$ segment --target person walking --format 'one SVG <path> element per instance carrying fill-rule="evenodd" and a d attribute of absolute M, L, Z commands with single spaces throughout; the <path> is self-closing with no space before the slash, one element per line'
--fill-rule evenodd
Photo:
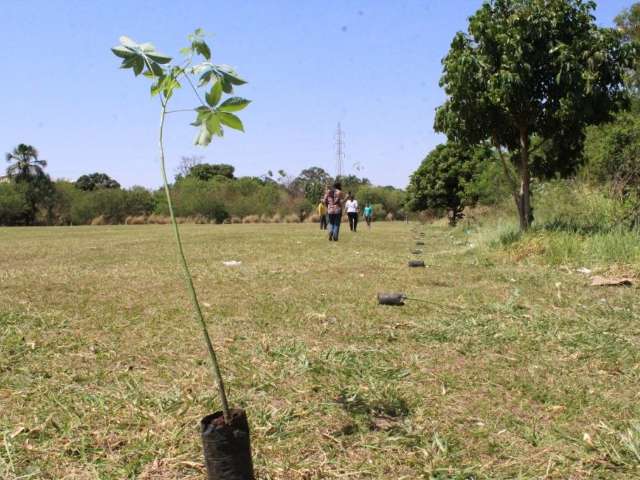
<path fill-rule="evenodd" d="M 358 216 L 358 202 L 349 191 L 347 202 L 346 200 L 345 206 L 349 222 L 350 230 L 354 232 L 358 231 L 357 230 Z"/>
<path fill-rule="evenodd" d="M 320 219 L 320 229 L 322 230 L 326 230 L 327 228 L 327 208 L 324 202 L 324 198 L 321 198 L 317 207 L 317 214 L 319 215 Z"/>
<path fill-rule="evenodd" d="M 371 227 L 372 218 L 373 210 L 370 202 L 367 202 L 365 207 L 363 211 L 364 216 L 368 229 L 372 228 Z"/>
<path fill-rule="evenodd" d="M 333 187 L 327 190 L 323 200 L 327 208 L 329 227 L 329 241 L 338 241 L 341 218 L 342 212 L 343 194 L 341 191 L 341 183 L 337 181 L 333 185 Z"/>

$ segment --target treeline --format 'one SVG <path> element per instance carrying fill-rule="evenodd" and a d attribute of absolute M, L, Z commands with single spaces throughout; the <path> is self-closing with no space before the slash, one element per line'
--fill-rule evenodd
<path fill-rule="evenodd" d="M 120 183 L 103 173 L 84 174 L 74 182 L 63 180 L 51 180 L 44 170 L 47 161 L 39 159 L 37 150 L 30 145 L 20 145 L 6 156 L 11 164 L 0 186 L 0 225 L 78 225 L 167 223 L 169 214 L 164 189 L 150 190 L 143 187 L 121 188 Z M 234 167 L 230 165 L 201 163 L 200 158 L 184 158 L 174 181 L 170 187 L 176 216 L 183 222 L 204 223 L 236 223 L 317 221 L 316 207 L 325 190 L 334 180 L 326 171 L 317 167 L 307 168 L 294 178 L 281 171 L 274 175 L 271 171 L 260 177 L 236 177 Z M 393 219 L 404 215 L 405 192 L 390 186 L 382 187 L 372 185 L 368 179 L 355 176 L 345 176 L 340 178 L 346 191 L 352 192 L 362 203 L 371 202 L 378 220 Z"/>

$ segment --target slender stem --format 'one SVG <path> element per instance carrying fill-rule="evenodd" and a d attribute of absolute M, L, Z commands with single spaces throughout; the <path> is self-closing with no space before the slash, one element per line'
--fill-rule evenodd
<path fill-rule="evenodd" d="M 186 283 L 194 310 L 196 318 L 200 324 L 211 362 L 214 380 L 217 384 L 222 406 L 224 421 L 229 424 L 231 419 L 223 381 L 217 357 L 210 338 L 193 283 L 192 277 L 185 257 L 179 230 L 174 213 L 172 201 L 167 179 L 165 164 L 165 157 L 163 139 L 163 135 L 165 120 L 167 112 L 167 100 L 162 100 L 162 108 L 159 131 L 159 146 L 162 178 L 172 225 L 176 242 L 178 254 L 183 271 Z"/>
<path fill-rule="evenodd" d="M 190 109 L 179 109 L 168 111 L 165 112 L 165 114 L 179 113 L 182 112 L 191 112 L 196 111 L 196 110 L 192 108 Z"/>
<path fill-rule="evenodd" d="M 195 86 L 187 72 L 185 70 L 184 74 L 188 81 L 192 89 L 202 105 L 207 107 L 207 105 L 202 98 L 200 94 Z"/>

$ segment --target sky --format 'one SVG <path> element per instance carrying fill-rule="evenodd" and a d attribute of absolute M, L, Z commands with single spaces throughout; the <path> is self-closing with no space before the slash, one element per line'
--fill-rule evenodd
<path fill-rule="evenodd" d="M 193 146 L 195 131 L 191 112 L 170 115 L 166 138 L 168 172 L 173 176 L 182 156 L 203 156 L 203 162 L 234 164 L 237 175 L 260 175 L 282 169 L 294 176 L 307 167 L 318 166 L 336 174 L 335 132 L 339 121 L 344 131 L 345 157 L 343 173 L 367 177 L 375 184 L 403 187 L 426 154 L 445 138 L 433 131 L 434 110 L 445 100 L 439 84 L 442 62 L 455 32 L 466 29 L 467 20 L 480 6 L 483 0 L 191 0 L 187 2 L 129 0 L 120 2 L 84 0 L 0 0 L 0 63 L 3 67 L 0 94 L 1 116 L 0 151 L 7 152 L 20 143 L 33 144 L 48 163 L 47 170 L 52 177 L 74 180 L 86 173 L 105 172 L 127 187 L 139 184 L 153 189 L 161 184 L 157 146 L 159 103 L 149 95 L 149 81 L 119 68 L 119 60 L 109 51 L 123 34 L 139 42 L 153 42 L 157 50 L 175 57 L 187 43 L 186 36 L 199 26 L 212 34 L 209 39 L 214 62 L 232 65 L 250 83 L 237 89 L 236 94 L 253 101 L 240 115 L 245 125 L 245 134 L 230 130 L 206 148 Z M 598 0 L 597 23 L 606 27 L 633 0 Z M 199 104 L 188 89 L 182 89 L 174 98 L 172 108 L 192 108 Z"/>

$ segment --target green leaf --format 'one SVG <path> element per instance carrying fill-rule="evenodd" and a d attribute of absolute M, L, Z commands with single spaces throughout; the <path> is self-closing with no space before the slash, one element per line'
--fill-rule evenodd
<path fill-rule="evenodd" d="M 193 50 L 202 55 L 205 59 L 210 60 L 211 56 L 211 52 L 209 46 L 202 40 L 198 40 L 193 42 L 192 41 L 192 46 Z"/>
<path fill-rule="evenodd" d="M 216 114 L 212 112 L 207 118 L 206 123 L 207 130 L 211 133 L 218 136 L 221 129 L 220 120 Z"/>
<path fill-rule="evenodd" d="M 126 59 L 131 57 L 135 55 L 135 52 L 121 45 L 117 45 L 119 46 L 112 47 L 111 49 L 114 54 L 119 57 L 122 58 Z"/>
<path fill-rule="evenodd" d="M 220 100 L 222 93 L 222 86 L 220 81 L 217 81 L 213 86 L 210 91 L 205 96 L 206 101 L 209 106 L 214 107 L 217 105 Z"/>
<path fill-rule="evenodd" d="M 139 56 L 135 56 L 137 57 L 133 57 L 133 63 L 132 67 L 135 75 L 138 76 L 144 70 L 145 64 L 143 57 Z"/>
<path fill-rule="evenodd" d="M 238 117 L 231 113 L 221 112 L 217 115 L 219 119 L 222 124 L 234 129 L 244 132 L 244 128 L 242 122 Z"/>
<path fill-rule="evenodd" d="M 219 81 L 221 82 L 223 91 L 228 94 L 231 94 L 233 91 L 233 86 L 226 75 L 224 75 Z"/>
<path fill-rule="evenodd" d="M 249 100 L 243 98 L 237 97 L 230 97 L 222 103 L 218 109 L 222 112 L 230 112 L 239 111 L 245 108 L 250 102 Z"/>
<path fill-rule="evenodd" d="M 209 145 L 211 141 L 212 135 L 207 128 L 205 124 L 203 124 L 200 129 L 198 135 L 197 135 L 194 143 L 201 146 L 205 146 Z"/>
<path fill-rule="evenodd" d="M 152 51 L 147 53 L 147 57 L 155 62 L 159 63 L 160 64 L 166 64 L 170 62 L 171 62 L 172 58 L 170 57 L 155 51 Z"/>

